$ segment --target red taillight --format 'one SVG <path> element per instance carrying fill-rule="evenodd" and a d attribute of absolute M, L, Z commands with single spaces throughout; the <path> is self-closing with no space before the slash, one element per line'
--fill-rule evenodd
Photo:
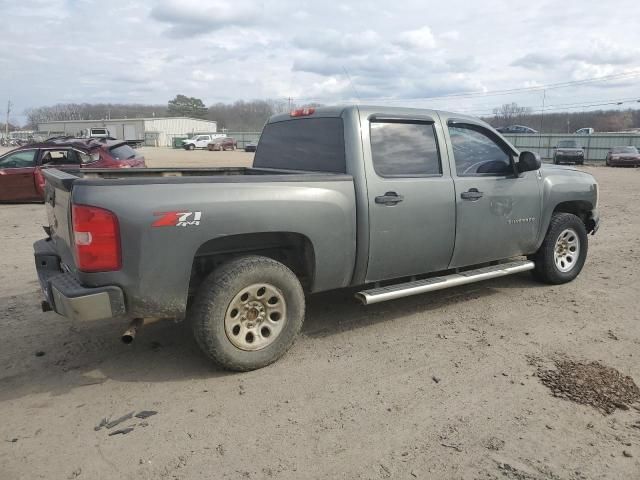
<path fill-rule="evenodd" d="M 315 112 L 315 108 L 311 107 L 306 108 L 296 109 L 290 112 L 290 116 L 293 117 L 307 116 L 311 115 Z"/>
<path fill-rule="evenodd" d="M 118 218 L 111 212 L 101 208 L 83 205 L 72 205 L 72 219 L 76 261 L 78 269 L 85 272 L 115 271 L 121 269 L 121 255 Z"/>

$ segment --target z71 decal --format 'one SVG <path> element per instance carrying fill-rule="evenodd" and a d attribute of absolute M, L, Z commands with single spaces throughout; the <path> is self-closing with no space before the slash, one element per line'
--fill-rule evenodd
<path fill-rule="evenodd" d="M 202 213 L 201 211 L 190 212 L 178 211 L 174 211 L 170 212 L 154 212 L 154 216 L 160 216 L 152 225 L 152 227 L 176 227 L 199 226 L 200 224 Z"/>

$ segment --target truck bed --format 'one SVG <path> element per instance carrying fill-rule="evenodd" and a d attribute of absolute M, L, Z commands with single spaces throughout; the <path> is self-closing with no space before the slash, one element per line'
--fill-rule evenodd
<path fill-rule="evenodd" d="M 49 169 L 45 171 L 45 178 L 56 187 L 69 191 L 76 182 L 86 185 L 97 186 L 112 185 L 187 183 L 210 183 L 286 182 L 293 182 L 310 181 L 315 182 L 345 180 L 352 180 L 351 175 L 322 172 L 314 172 L 290 170 L 264 169 L 247 167 L 219 167 L 215 168 L 146 168 L 116 169 L 64 169 L 66 170 Z"/>
<path fill-rule="evenodd" d="M 193 278 L 202 263 L 223 252 L 232 254 L 242 241 L 253 241 L 253 250 L 269 252 L 285 239 L 288 247 L 308 245 L 308 261 L 313 263 L 313 272 L 309 279 L 309 291 L 319 291 L 348 285 L 352 278 L 356 252 L 356 203 L 353 179 L 350 175 L 247 168 L 214 168 L 192 169 L 164 168 L 160 169 L 116 169 L 46 170 L 45 199 L 49 223 L 50 243 L 54 248 L 61 268 L 86 288 L 117 286 L 124 294 L 127 315 L 135 317 L 181 317 L 185 312 Z M 92 206 L 107 210 L 117 217 L 122 259 L 121 270 L 87 273 L 77 269 L 75 260 L 72 209 L 74 205 Z M 188 225 L 158 225 L 158 220 L 168 213 L 175 219 L 178 212 L 198 219 Z"/>

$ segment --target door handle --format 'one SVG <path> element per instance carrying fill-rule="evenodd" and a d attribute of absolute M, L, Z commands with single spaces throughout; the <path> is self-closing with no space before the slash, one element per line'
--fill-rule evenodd
<path fill-rule="evenodd" d="M 392 192 L 386 192 L 384 195 L 375 197 L 375 203 L 380 204 L 392 206 L 404 200 L 404 196 L 403 196 L 391 191 Z"/>
<path fill-rule="evenodd" d="M 477 188 L 471 188 L 466 192 L 462 192 L 460 196 L 463 198 L 461 199 L 474 201 L 479 199 L 483 196 L 483 192 L 479 192 Z"/>

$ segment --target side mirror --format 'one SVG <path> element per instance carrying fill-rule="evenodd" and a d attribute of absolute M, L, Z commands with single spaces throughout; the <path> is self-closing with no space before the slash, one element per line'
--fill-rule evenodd
<path fill-rule="evenodd" d="M 521 173 L 538 170 L 541 166 L 541 161 L 539 155 L 533 152 L 528 151 L 524 151 L 520 153 L 518 164 L 516 164 L 518 172 Z"/>

